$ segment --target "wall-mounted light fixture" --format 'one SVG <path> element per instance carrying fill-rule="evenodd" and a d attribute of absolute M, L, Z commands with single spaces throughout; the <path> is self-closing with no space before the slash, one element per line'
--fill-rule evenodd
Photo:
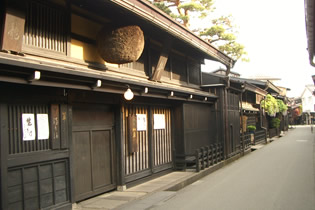
<path fill-rule="evenodd" d="M 34 71 L 34 73 L 30 76 L 27 78 L 27 81 L 31 83 L 31 82 L 39 80 L 41 77 L 41 72 L 39 71 Z"/>
<path fill-rule="evenodd" d="M 174 96 L 174 92 L 172 90 L 170 93 L 171 98 L 172 97 Z"/>
<path fill-rule="evenodd" d="M 97 80 L 92 86 L 92 90 L 93 89 L 101 87 L 102 83 L 102 81 L 101 80 Z"/>
<path fill-rule="evenodd" d="M 206 96 L 204 100 L 207 101 L 208 99 Z"/>
<path fill-rule="evenodd" d="M 148 87 L 145 87 L 144 92 L 145 93 L 147 94 L 149 91 Z"/>
<path fill-rule="evenodd" d="M 193 95 L 189 95 L 191 96 L 188 98 L 192 99 L 193 97 Z"/>
<path fill-rule="evenodd" d="M 134 96 L 134 94 L 130 88 L 128 84 L 127 87 L 128 87 L 124 94 L 124 98 L 129 101 L 130 100 L 132 100 Z"/>

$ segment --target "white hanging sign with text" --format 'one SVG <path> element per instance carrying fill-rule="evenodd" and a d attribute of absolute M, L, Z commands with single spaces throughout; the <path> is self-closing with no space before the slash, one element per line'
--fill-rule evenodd
<path fill-rule="evenodd" d="M 138 114 L 136 115 L 137 117 L 137 131 L 146 131 L 147 129 L 147 119 L 146 114 Z"/>
<path fill-rule="evenodd" d="M 35 124 L 34 114 L 31 114 L 25 113 L 23 114 L 22 115 L 22 121 L 23 137 L 23 141 L 28 141 L 35 140 L 36 137 Z"/>
<path fill-rule="evenodd" d="M 154 129 L 165 129 L 165 115 L 163 114 L 154 114 Z"/>
<path fill-rule="evenodd" d="M 37 128 L 38 134 L 38 140 L 42 140 L 49 139 L 49 127 L 48 114 L 37 114 L 37 126 L 38 130 Z"/>

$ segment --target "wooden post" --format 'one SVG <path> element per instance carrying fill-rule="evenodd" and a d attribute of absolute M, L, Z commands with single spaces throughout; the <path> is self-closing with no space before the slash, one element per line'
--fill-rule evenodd
<path fill-rule="evenodd" d="M 202 147 L 200 148 L 201 156 L 201 168 L 202 170 L 205 169 L 205 165 L 204 156 L 204 148 Z"/>
<path fill-rule="evenodd" d="M 206 167 L 209 167 L 210 166 L 209 159 L 209 146 L 204 147 L 206 148 L 206 154 L 207 162 Z"/>
<path fill-rule="evenodd" d="M 216 144 L 217 150 L 217 162 L 218 164 L 221 160 L 221 156 L 220 152 L 221 154 L 220 144 Z"/>
<path fill-rule="evenodd" d="M 123 191 L 125 188 L 126 183 L 125 182 L 125 174 L 124 155 L 124 143 L 125 141 L 124 136 L 125 131 L 123 128 L 123 123 L 124 123 L 123 119 L 123 115 L 122 108 L 120 107 L 116 109 L 115 114 L 115 140 L 117 143 L 116 149 L 117 159 L 116 161 L 117 165 L 116 172 L 117 170 L 117 181 L 118 189 L 119 191 Z"/>
<path fill-rule="evenodd" d="M 211 155 L 211 165 L 214 165 L 214 156 L 215 158 L 214 154 L 214 150 L 213 145 L 210 145 Z"/>
<path fill-rule="evenodd" d="M 199 150 L 198 149 L 195 151 L 195 155 L 196 161 L 195 159 L 196 163 L 196 171 L 199 172 L 200 170 L 199 154 Z"/>
<path fill-rule="evenodd" d="M 72 134 L 73 133 L 72 129 L 73 123 L 72 124 L 73 114 L 73 107 L 72 105 L 68 105 L 68 118 L 69 116 L 68 126 L 69 134 L 68 132 L 69 146 L 70 153 L 69 158 L 69 167 L 70 185 L 70 200 L 72 204 L 75 200 L 75 189 L 74 172 L 74 164 L 75 160 L 74 155 L 74 148 Z M 71 95 L 71 92 L 70 93 Z"/>
<path fill-rule="evenodd" d="M 243 90 L 240 94 L 240 100 L 241 110 L 240 108 L 241 116 L 241 131 L 242 147 L 242 152 L 244 156 L 245 152 L 245 146 L 244 137 L 243 122 L 244 124 L 243 119 L 244 121 L 243 116 L 243 112 L 242 103 L 243 97 L 242 99 Z"/>
<path fill-rule="evenodd" d="M 8 209 L 8 170 L 7 166 L 8 154 L 8 111 L 7 105 L 3 104 L 0 104 L 0 135 L 1 139 L 0 144 L 0 157 L 1 169 L 0 173 L 1 175 L 0 179 L 1 193 L 1 209 Z"/>
<path fill-rule="evenodd" d="M 153 113 L 152 108 L 151 106 L 148 110 L 148 134 L 149 150 L 149 169 L 150 167 L 152 171 L 153 170 L 154 164 L 154 148 L 155 150 L 153 143 L 153 125 Z"/>

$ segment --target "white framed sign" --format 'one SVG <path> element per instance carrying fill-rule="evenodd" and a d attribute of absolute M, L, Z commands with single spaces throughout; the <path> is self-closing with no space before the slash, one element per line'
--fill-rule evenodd
<path fill-rule="evenodd" d="M 49 123 L 48 114 L 37 114 L 37 128 L 38 140 L 50 139 L 49 138 Z"/>
<path fill-rule="evenodd" d="M 23 141 L 28 141 L 35 140 L 36 136 L 35 125 L 35 119 L 34 114 L 27 113 L 23 113 L 22 116 L 22 123 L 23 137 Z"/>
<path fill-rule="evenodd" d="M 163 114 L 154 114 L 154 129 L 165 129 L 165 115 Z"/>
<path fill-rule="evenodd" d="M 137 118 L 137 131 L 146 131 L 147 129 L 147 119 L 146 114 L 136 114 Z"/>

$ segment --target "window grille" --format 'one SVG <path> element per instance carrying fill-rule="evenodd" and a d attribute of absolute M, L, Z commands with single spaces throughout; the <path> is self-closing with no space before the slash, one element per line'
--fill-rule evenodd
<path fill-rule="evenodd" d="M 24 45 L 29 46 L 45 49 L 65 54 L 66 52 L 67 37 L 66 34 L 66 15 L 64 9 L 60 8 L 55 8 L 45 4 L 34 1 L 30 1 L 27 6 L 26 15 L 25 29 L 24 34 Z"/>
<path fill-rule="evenodd" d="M 9 139 L 9 154 L 16 154 L 28 152 L 41 151 L 50 149 L 50 143 L 49 139 L 38 140 L 38 136 L 37 134 L 35 140 L 29 141 L 23 141 L 23 131 L 22 118 L 22 114 L 28 113 L 33 114 L 36 120 L 36 114 L 49 114 L 49 105 L 9 105 L 8 110 L 8 115 L 9 123 L 8 121 Z M 35 127 L 35 131 L 39 130 L 36 123 Z"/>

